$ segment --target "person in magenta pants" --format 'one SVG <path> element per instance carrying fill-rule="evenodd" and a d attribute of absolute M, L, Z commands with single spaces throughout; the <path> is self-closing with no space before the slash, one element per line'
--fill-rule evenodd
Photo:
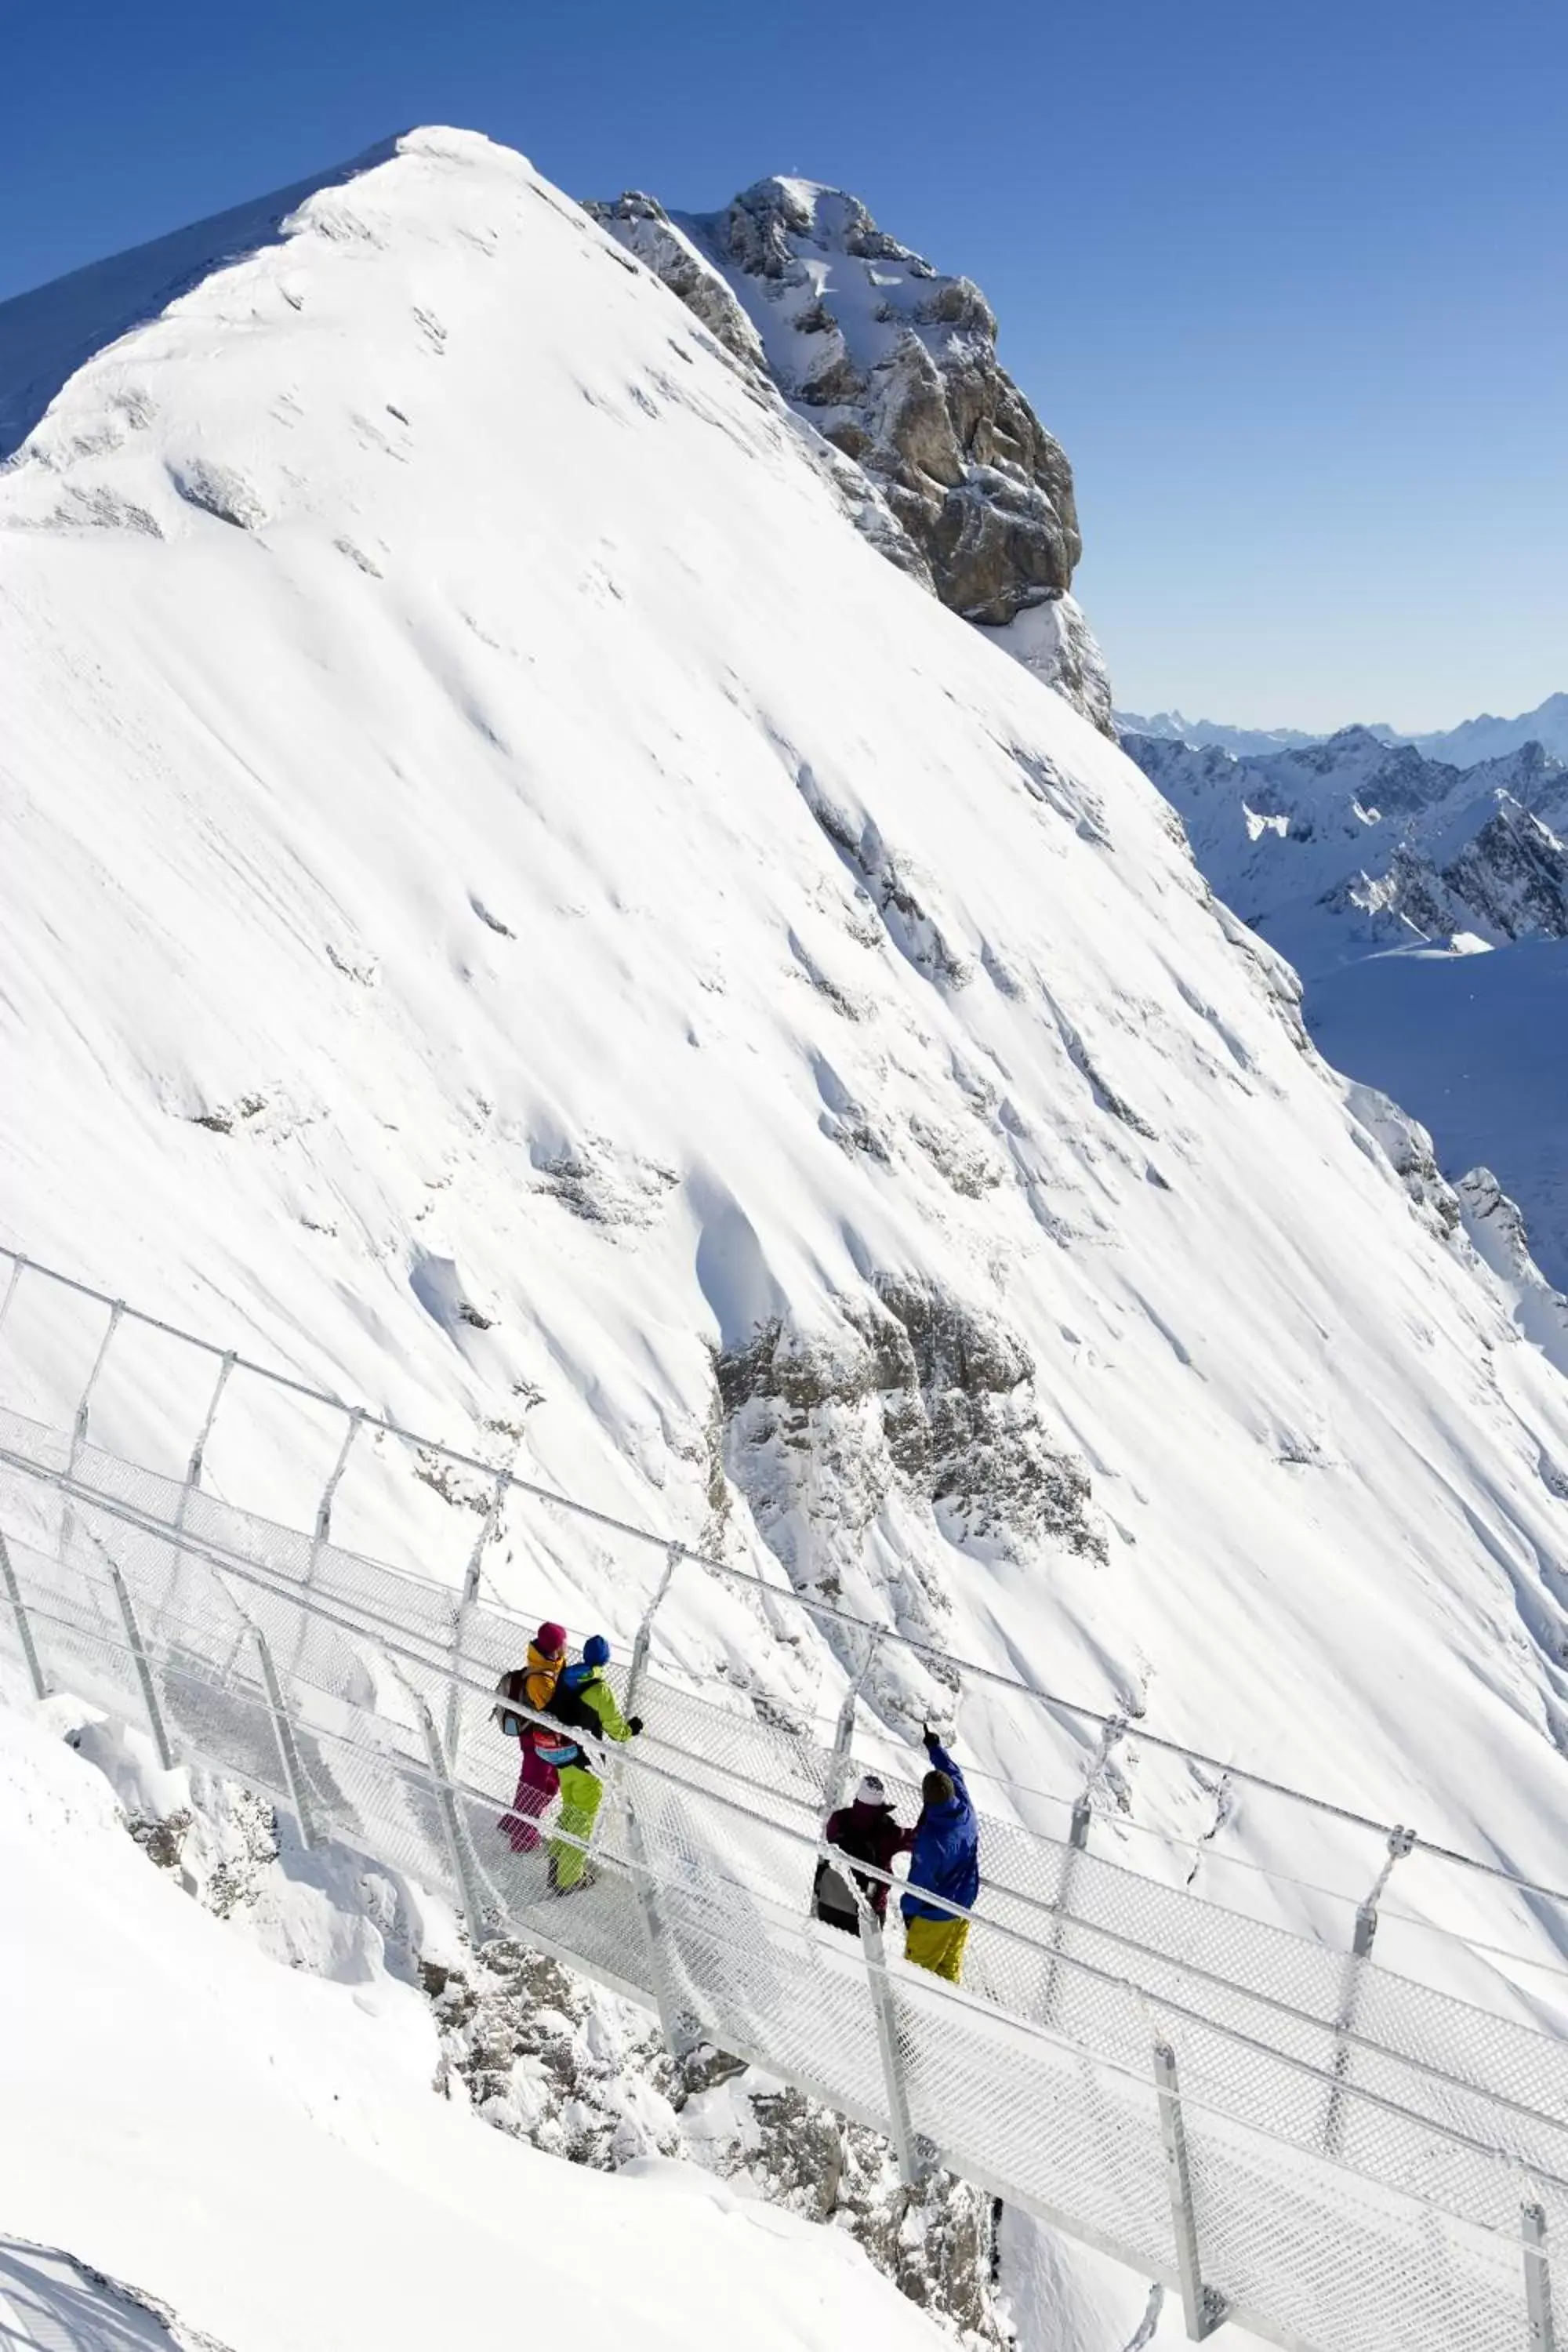
<path fill-rule="evenodd" d="M 529 1649 L 527 1667 L 502 1677 L 496 1717 L 504 1729 L 515 1725 L 520 1743 L 520 1774 L 511 1809 L 497 1824 L 515 1854 L 535 1852 L 540 1844 L 539 1822 L 560 1790 L 558 1770 L 538 1752 L 537 1739 L 542 1727 L 526 1717 L 508 1717 L 504 1702 L 509 1698 L 542 1711 L 550 1705 L 564 1661 L 567 1643 L 565 1629 L 552 1621 L 542 1624 Z"/>

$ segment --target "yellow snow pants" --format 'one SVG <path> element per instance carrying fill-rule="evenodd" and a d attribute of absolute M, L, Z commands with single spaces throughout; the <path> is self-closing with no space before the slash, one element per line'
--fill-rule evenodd
<path fill-rule="evenodd" d="M 586 1841 L 590 1837 L 604 1792 L 602 1780 L 593 1773 L 570 1764 L 560 1769 L 562 1809 L 556 1828 L 568 1836 Z M 549 1843 L 555 1885 L 561 1888 L 571 1888 L 580 1881 L 588 1858 L 581 1848 L 558 1837 Z"/>
<path fill-rule="evenodd" d="M 970 1925 L 967 1919 L 916 1917 L 906 1921 L 905 1958 L 909 1961 L 956 1985 L 960 1980 L 962 1964 Z"/>

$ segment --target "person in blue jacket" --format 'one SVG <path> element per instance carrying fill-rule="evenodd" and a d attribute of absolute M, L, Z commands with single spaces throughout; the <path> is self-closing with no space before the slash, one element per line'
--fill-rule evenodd
<path fill-rule="evenodd" d="M 907 1959 L 955 1984 L 959 1982 L 970 1923 L 922 1898 L 926 1893 L 968 1909 L 973 1906 L 980 1886 L 978 1822 L 963 1773 L 936 1734 L 927 1727 L 923 1735 L 931 1766 L 922 1781 L 922 1808 L 915 1831 L 909 1873 L 910 1892 L 901 1896 Z"/>

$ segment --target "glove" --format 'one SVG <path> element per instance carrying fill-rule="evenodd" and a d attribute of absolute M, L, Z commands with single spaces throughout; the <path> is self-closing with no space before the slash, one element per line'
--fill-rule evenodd
<path fill-rule="evenodd" d="M 626 1719 L 628 1730 L 633 1737 L 638 1736 L 642 1733 L 644 1727 L 643 1719 L 640 1716 L 633 1715 Z"/>
<path fill-rule="evenodd" d="M 929 1753 L 934 1750 L 941 1743 L 940 1735 L 929 1726 L 922 1727 L 922 1741 Z"/>

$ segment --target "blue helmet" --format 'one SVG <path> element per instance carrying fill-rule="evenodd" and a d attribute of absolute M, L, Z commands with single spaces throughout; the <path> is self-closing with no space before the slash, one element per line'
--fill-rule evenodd
<path fill-rule="evenodd" d="M 610 1657 L 610 1646 L 606 1638 L 601 1634 L 595 1634 L 585 1642 L 582 1654 L 584 1664 L 592 1667 L 601 1667 L 607 1664 Z"/>

